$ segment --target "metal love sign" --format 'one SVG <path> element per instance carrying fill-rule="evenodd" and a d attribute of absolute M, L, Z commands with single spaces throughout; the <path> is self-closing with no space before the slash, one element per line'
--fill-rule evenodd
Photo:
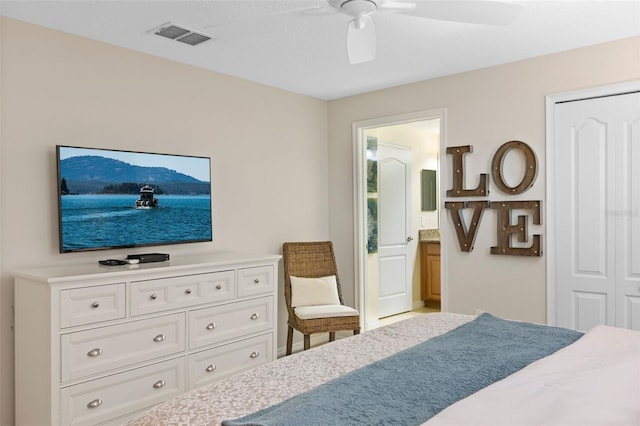
<path fill-rule="evenodd" d="M 497 213 L 497 222 L 496 227 L 497 245 L 491 247 L 491 254 L 529 256 L 542 256 L 541 235 L 533 235 L 532 242 L 528 247 L 519 247 L 513 246 L 514 239 L 521 243 L 529 243 L 528 221 L 529 215 L 519 215 L 515 223 L 511 222 L 512 210 L 530 210 L 533 222 L 537 225 L 541 224 L 540 212 L 541 208 L 541 201 L 487 201 L 478 201 L 445 202 L 445 207 L 449 212 L 455 228 L 460 249 L 465 252 L 471 252 L 473 248 L 478 229 L 485 209 L 494 209 Z M 491 166 L 491 174 L 497 188 L 502 192 L 509 195 L 518 195 L 529 189 L 535 181 L 537 174 L 537 160 L 534 152 L 526 143 L 519 141 L 511 141 L 502 145 L 494 155 Z M 453 179 L 452 188 L 447 190 L 446 197 L 487 197 L 489 193 L 489 180 L 487 174 L 480 174 L 478 187 L 471 189 L 464 189 L 464 155 L 473 151 L 471 146 L 447 147 L 446 153 L 452 156 L 453 172 Z M 516 186 L 509 186 L 504 179 L 503 167 L 504 157 L 512 150 L 518 150 L 522 152 L 525 162 L 524 167 L 525 171 L 521 181 Z M 471 224 L 467 227 L 464 222 L 463 209 L 472 209 Z"/>

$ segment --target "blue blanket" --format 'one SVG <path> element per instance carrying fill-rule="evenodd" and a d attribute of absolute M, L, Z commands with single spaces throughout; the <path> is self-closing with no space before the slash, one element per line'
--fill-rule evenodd
<path fill-rule="evenodd" d="M 440 336 L 431 339 L 391 356 L 351 372 L 283 402 L 238 419 L 224 421 L 222 426 L 367 425 L 419 425 L 453 403 L 519 370 L 532 362 L 551 354 L 581 337 L 583 333 L 560 328 L 503 320 L 487 314 L 483 314 L 476 319 Z"/>

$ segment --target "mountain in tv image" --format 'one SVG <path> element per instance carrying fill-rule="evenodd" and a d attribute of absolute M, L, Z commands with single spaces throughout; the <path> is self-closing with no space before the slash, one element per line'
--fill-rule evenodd
<path fill-rule="evenodd" d="M 123 183 L 136 183 L 141 186 L 145 184 L 152 185 L 155 189 L 157 194 L 188 195 L 210 195 L 210 183 L 199 180 L 191 176 L 163 167 L 149 167 L 134 165 L 119 160 L 97 156 L 75 156 L 60 161 L 60 171 L 62 190 L 62 194 L 94 194 L 115 193 L 114 189 L 123 188 L 119 193 L 137 193 L 139 188 L 132 191 L 125 185 L 118 186 Z"/>

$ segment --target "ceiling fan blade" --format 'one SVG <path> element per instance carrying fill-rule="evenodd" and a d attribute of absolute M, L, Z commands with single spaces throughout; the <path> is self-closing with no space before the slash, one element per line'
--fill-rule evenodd
<path fill-rule="evenodd" d="M 394 11 L 401 10 L 411 10 L 415 9 L 415 2 L 411 1 L 412 2 L 394 1 L 388 0 L 383 2 L 378 5 L 378 10 L 390 10 Z"/>
<path fill-rule="evenodd" d="M 296 14 L 304 16 L 319 16 L 324 15 L 337 14 L 338 10 L 326 4 L 312 5 L 314 4 L 305 4 L 304 6 L 292 8 L 280 8 L 279 3 L 272 2 L 263 2 L 264 5 L 261 10 L 255 12 L 252 10 L 253 14 L 249 14 L 216 22 L 202 27 L 206 29 L 217 27 L 222 27 L 239 23 L 255 24 L 258 21 L 262 21 L 266 18 L 283 15 Z M 281 1 L 280 3 L 286 3 L 285 1 Z"/>
<path fill-rule="evenodd" d="M 484 0 L 430 0 L 428 1 L 421 0 L 408 3 L 416 6 L 413 8 L 400 8 L 395 11 L 397 13 L 438 20 L 490 25 L 507 25 L 516 20 L 524 8 L 524 5 L 506 1 Z"/>
<path fill-rule="evenodd" d="M 358 64 L 374 60 L 376 55 L 376 36 L 373 21 L 369 16 L 362 16 L 349 22 L 347 34 L 347 47 L 349 60 L 351 64 Z M 358 18 L 361 22 L 356 22 Z"/>
<path fill-rule="evenodd" d="M 313 7 L 308 7 L 300 11 L 304 15 L 316 16 L 321 15 L 331 15 L 339 13 L 337 9 L 328 5 L 317 6 Z"/>

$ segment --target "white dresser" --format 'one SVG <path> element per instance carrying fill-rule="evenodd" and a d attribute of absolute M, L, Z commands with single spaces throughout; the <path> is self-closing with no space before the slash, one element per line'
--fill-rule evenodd
<path fill-rule="evenodd" d="M 71 425 L 119 424 L 141 410 L 184 392 L 276 359 L 277 346 L 277 278 L 279 255 L 248 255 L 220 253 L 206 256 L 172 259 L 166 262 L 118 266 L 80 265 L 15 271 L 15 343 L 16 425 Z"/>

